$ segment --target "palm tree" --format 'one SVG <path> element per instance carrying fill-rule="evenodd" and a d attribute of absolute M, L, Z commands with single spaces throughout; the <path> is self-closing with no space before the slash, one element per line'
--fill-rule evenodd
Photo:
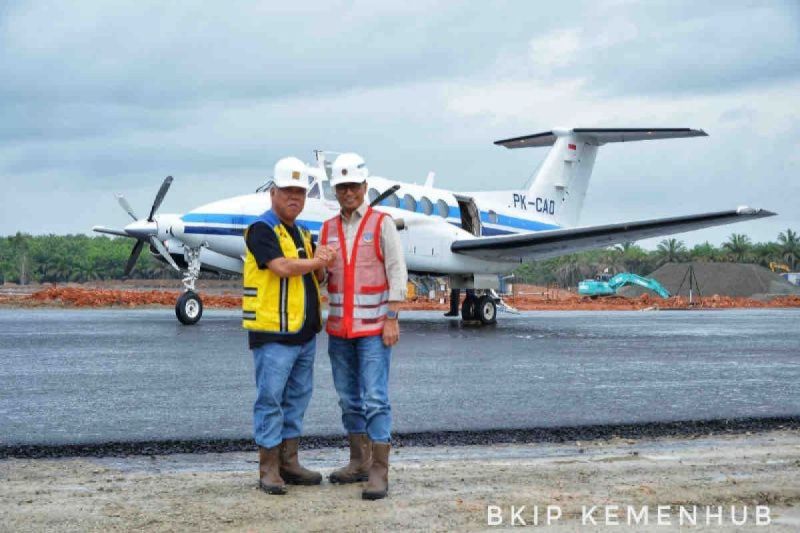
<path fill-rule="evenodd" d="M 798 234 L 790 229 L 787 229 L 785 233 L 781 232 L 778 236 L 778 242 L 780 245 L 780 252 L 782 257 L 789 265 L 792 270 L 795 270 L 796 265 L 800 256 L 800 239 L 798 239 Z"/>
<path fill-rule="evenodd" d="M 657 254 L 659 257 L 659 264 L 662 264 L 670 262 L 680 262 L 686 253 L 686 248 L 684 243 L 674 238 L 662 240 L 657 246 Z"/>
<path fill-rule="evenodd" d="M 622 266 L 626 272 L 630 272 L 642 275 L 648 272 L 648 255 L 643 249 L 634 242 L 629 241 L 616 245 L 614 249 L 621 255 Z"/>
<path fill-rule="evenodd" d="M 711 262 L 717 260 L 718 252 L 717 248 L 712 245 L 706 240 L 704 243 L 695 245 L 690 252 L 690 256 L 693 260 Z"/>
<path fill-rule="evenodd" d="M 597 258 L 592 265 L 596 272 L 602 272 L 609 271 L 612 275 L 625 269 L 625 264 L 622 255 L 618 249 L 615 247 L 602 250 L 597 256 Z"/>
<path fill-rule="evenodd" d="M 573 254 L 559 258 L 558 265 L 555 271 L 555 275 L 561 288 L 576 286 L 578 282 L 589 277 L 590 272 L 588 267 L 577 255 Z"/>
<path fill-rule="evenodd" d="M 747 235 L 743 234 L 734 234 L 736 233 L 730 235 L 729 240 L 721 246 L 729 251 L 729 256 L 737 262 L 743 262 L 748 255 L 752 247 L 751 241 Z"/>

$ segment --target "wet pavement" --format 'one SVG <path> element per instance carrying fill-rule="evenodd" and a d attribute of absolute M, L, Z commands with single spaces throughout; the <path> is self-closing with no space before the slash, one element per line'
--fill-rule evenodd
<path fill-rule="evenodd" d="M 394 351 L 390 386 L 395 429 L 400 432 L 546 427 L 748 417 L 800 416 L 800 309 L 745 310 L 662 312 L 527 312 L 520 315 L 502 315 L 496 328 L 470 328 L 448 321 L 435 312 L 407 312 L 403 314 L 401 343 Z M 0 445 L 36 443 L 83 443 L 175 439 L 248 439 L 254 390 L 251 355 L 235 311 L 207 310 L 198 326 L 182 327 L 169 309 L 108 310 L 0 309 Z M 314 394 L 306 419 L 306 434 L 333 435 L 342 432 L 323 333 L 319 338 Z"/>

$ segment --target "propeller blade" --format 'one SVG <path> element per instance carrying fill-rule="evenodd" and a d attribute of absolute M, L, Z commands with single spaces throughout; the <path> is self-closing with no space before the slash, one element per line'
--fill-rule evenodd
<path fill-rule="evenodd" d="M 144 241 L 138 240 L 134 246 L 132 250 L 125 268 L 124 272 L 124 276 L 127 277 L 129 276 L 135 264 L 138 259 L 144 244 Z"/>
<path fill-rule="evenodd" d="M 120 205 L 131 217 L 134 221 L 138 220 L 137 216 L 136 216 L 127 200 L 126 200 L 122 194 L 117 194 L 116 196 Z"/>
<path fill-rule="evenodd" d="M 124 237 L 133 237 L 127 233 L 123 230 L 119 230 L 111 228 L 107 228 L 103 226 L 95 226 L 91 229 L 95 232 L 107 234 Z"/>
<path fill-rule="evenodd" d="M 370 203 L 370 207 L 373 207 L 378 204 L 386 198 L 400 189 L 400 185 L 396 184 L 383 192 L 378 196 Z"/>
<path fill-rule="evenodd" d="M 173 180 L 172 176 L 166 177 L 159 190 L 155 198 L 154 202 L 147 220 L 151 222 L 153 221 L 153 217 L 160 206 Z"/>
<path fill-rule="evenodd" d="M 160 240 L 154 236 L 150 236 L 150 242 L 158 251 L 163 258 L 176 270 L 180 272 L 181 270 L 180 268 L 173 259 L 166 248 Z"/>

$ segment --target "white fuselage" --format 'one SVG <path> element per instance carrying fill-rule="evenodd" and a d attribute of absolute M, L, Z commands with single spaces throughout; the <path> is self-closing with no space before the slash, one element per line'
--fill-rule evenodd
<path fill-rule="evenodd" d="M 404 183 L 372 176 L 368 181 L 370 199 L 397 183 L 401 188 L 374 208 L 404 221 L 406 227 L 400 232 L 409 272 L 439 274 L 504 274 L 514 269 L 518 263 L 485 260 L 452 253 L 450 247 L 453 241 L 477 237 L 463 228 L 460 202 L 473 200 L 480 217 L 480 237 L 560 228 L 552 217 L 552 200 L 541 198 L 524 198 L 525 191 L 496 191 L 481 193 L 456 193 L 447 190 Z M 269 191 L 265 191 L 209 203 L 182 215 L 157 215 L 158 237 L 165 242 L 171 254 L 182 254 L 184 246 L 195 248 L 202 246 L 201 261 L 208 268 L 230 272 L 241 272 L 245 250 L 243 235 L 246 228 L 271 206 Z M 317 236 L 322 223 L 338 213 L 339 207 L 327 182 L 317 182 L 307 196 L 304 210 L 297 220 Z"/>

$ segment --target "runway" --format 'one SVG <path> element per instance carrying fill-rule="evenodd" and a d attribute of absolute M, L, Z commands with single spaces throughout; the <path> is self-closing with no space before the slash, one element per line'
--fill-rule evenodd
<path fill-rule="evenodd" d="M 678 312 L 528 312 L 518 316 L 502 315 L 497 327 L 479 329 L 459 326 L 432 312 L 404 313 L 401 342 L 395 351 L 390 384 L 395 430 L 401 432 L 548 427 L 750 417 L 799 416 L 800 410 L 800 310 L 762 309 Z M 111 310 L 0 309 L 0 445 L 88 443 L 141 440 L 247 438 L 251 433 L 251 406 L 254 395 L 251 357 L 236 312 L 208 310 L 198 326 L 182 327 L 169 309 Z M 320 335 L 315 372 L 315 390 L 306 420 L 306 434 L 323 436 L 341 433 L 337 402 L 331 381 L 325 335 Z"/>

